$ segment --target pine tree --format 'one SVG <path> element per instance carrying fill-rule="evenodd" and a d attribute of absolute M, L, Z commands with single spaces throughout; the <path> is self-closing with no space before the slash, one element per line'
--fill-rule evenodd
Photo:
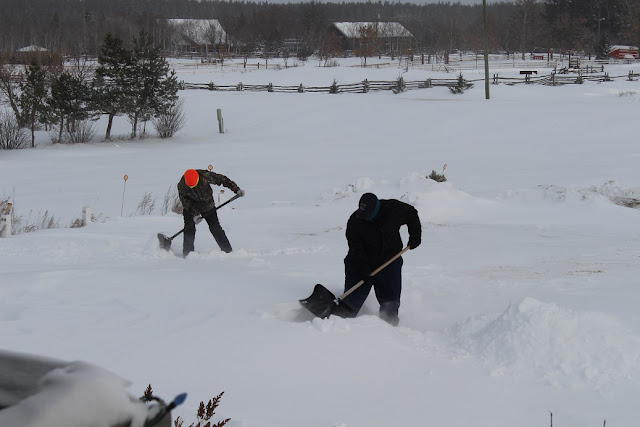
<path fill-rule="evenodd" d="M 178 100 L 177 94 L 179 86 L 175 72 L 170 70 L 169 64 L 161 54 L 161 48 L 154 45 L 148 33 L 141 31 L 138 38 L 134 38 L 131 73 L 129 76 L 131 84 L 129 88 L 130 102 L 127 106 L 127 113 L 132 124 L 132 137 L 136 137 L 138 133 L 138 125 L 140 121 L 147 121 L 162 114 L 166 114 L 169 110 Z"/>
<path fill-rule="evenodd" d="M 23 123 L 28 124 L 31 132 L 31 147 L 35 147 L 35 130 L 36 124 L 40 116 L 46 114 L 46 105 L 44 101 L 47 94 L 47 89 L 45 83 L 45 73 L 42 67 L 34 60 L 27 68 L 25 72 L 25 79 L 20 85 L 20 91 L 19 104 Z"/>
<path fill-rule="evenodd" d="M 59 125 L 57 142 L 62 142 L 62 135 L 65 128 L 69 131 L 73 131 L 77 122 L 85 120 L 90 116 L 90 110 L 89 106 L 90 98 L 90 88 L 81 78 L 64 71 L 51 82 L 51 92 L 48 102 L 49 107 L 48 118 L 49 122 Z"/>
<path fill-rule="evenodd" d="M 607 59 L 610 48 L 607 35 L 606 33 L 603 33 L 600 38 L 595 48 L 595 52 L 597 60 L 598 59 Z"/>
<path fill-rule="evenodd" d="M 108 140 L 111 138 L 111 131 L 114 117 L 125 112 L 130 101 L 130 94 L 129 90 L 131 69 L 132 69 L 132 52 L 126 49 L 123 45 L 123 41 L 107 33 L 98 58 L 99 65 L 96 71 L 93 83 L 94 97 L 94 108 L 104 114 L 108 115 L 108 121 L 105 139 Z"/>

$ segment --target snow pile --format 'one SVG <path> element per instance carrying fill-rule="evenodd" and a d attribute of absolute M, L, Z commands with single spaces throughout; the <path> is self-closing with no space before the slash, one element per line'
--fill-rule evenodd
<path fill-rule="evenodd" d="M 15 404 L 0 411 L 0 425 L 4 427 L 85 427 L 89 426 L 104 427 L 118 425 L 143 426 L 149 409 L 140 401 L 130 396 L 125 389 L 130 383 L 101 368 L 82 362 L 73 362 L 63 367 L 54 369 L 46 374 L 40 379 L 37 392 Z"/>
<path fill-rule="evenodd" d="M 380 198 L 396 198 L 412 205 L 419 211 L 421 218 L 426 219 L 434 223 L 448 223 L 453 224 L 474 222 L 495 218 L 504 207 L 500 202 L 473 196 L 462 190 L 455 188 L 453 184 L 448 182 L 439 183 L 418 172 L 412 172 L 394 181 L 362 177 L 356 179 L 355 184 L 349 184 L 341 188 L 334 188 L 329 197 L 334 200 L 340 201 L 347 197 L 350 209 L 355 209 L 357 202 L 364 192 L 373 192 Z"/>
<path fill-rule="evenodd" d="M 617 182 L 613 180 L 611 180 L 600 186 L 593 186 L 586 190 L 606 197 L 616 204 L 629 207 L 640 208 L 640 189 L 625 188 Z"/>
<path fill-rule="evenodd" d="M 477 325 L 478 321 L 470 319 L 457 327 L 456 334 L 461 345 L 474 355 L 480 356 L 491 369 L 493 375 L 529 375 L 542 378 L 554 387 L 580 387 L 586 384 L 599 388 L 623 379 L 637 381 L 640 370 L 640 337 L 624 328 L 616 319 L 601 313 L 569 310 L 552 303 L 545 303 L 528 296 L 517 304 L 510 305 L 500 316 L 482 326 Z"/>

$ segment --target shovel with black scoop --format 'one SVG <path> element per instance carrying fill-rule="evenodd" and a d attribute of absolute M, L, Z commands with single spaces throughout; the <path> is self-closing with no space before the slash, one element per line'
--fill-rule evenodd
<path fill-rule="evenodd" d="M 337 297 L 330 291 L 320 284 L 316 284 L 310 297 L 299 300 L 302 306 L 304 307 L 316 316 L 323 319 L 329 317 L 332 308 L 340 303 L 345 298 L 366 282 L 365 279 L 361 280 L 339 297 Z M 407 246 L 401 251 L 375 270 L 368 276 L 370 277 L 374 276 L 405 253 L 411 247 Z"/>
<path fill-rule="evenodd" d="M 179 235 L 184 232 L 185 228 L 179 231 L 171 237 L 168 237 L 161 233 L 158 233 L 159 244 L 161 249 L 168 250 L 170 249 L 172 240 Z M 237 194 L 231 198 L 214 209 L 217 210 L 221 208 L 227 204 L 242 196 L 239 194 Z"/>

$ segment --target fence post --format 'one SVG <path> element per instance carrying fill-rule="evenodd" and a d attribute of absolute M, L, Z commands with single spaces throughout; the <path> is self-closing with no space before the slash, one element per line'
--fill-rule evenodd
<path fill-rule="evenodd" d="M 92 214 L 91 209 L 89 206 L 84 206 L 82 212 L 82 226 L 85 226 L 92 222 L 91 221 Z"/>
<path fill-rule="evenodd" d="M 12 235 L 11 234 L 11 215 L 1 215 L 0 218 L 0 238 L 7 238 Z"/>
<path fill-rule="evenodd" d="M 222 188 L 219 192 L 218 197 L 218 205 L 220 205 L 226 201 L 225 191 Z"/>
<path fill-rule="evenodd" d="M 224 130 L 223 121 L 221 109 L 217 109 L 217 118 L 219 125 L 219 133 L 224 133 Z"/>

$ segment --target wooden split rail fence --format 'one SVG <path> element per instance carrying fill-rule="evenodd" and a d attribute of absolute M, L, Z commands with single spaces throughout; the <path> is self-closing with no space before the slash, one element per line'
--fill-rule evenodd
<path fill-rule="evenodd" d="M 316 92 L 323 93 L 365 93 L 373 91 L 377 91 L 390 90 L 398 92 L 406 90 L 428 88 L 438 86 L 454 87 L 458 84 L 457 79 L 429 79 L 422 81 L 406 81 L 400 79 L 392 81 L 373 81 L 365 80 L 359 83 L 345 84 L 339 84 L 335 83 L 329 86 L 305 86 L 301 84 L 296 86 L 286 86 L 270 84 L 262 85 L 254 85 L 239 83 L 236 85 L 219 85 L 212 83 L 182 83 L 182 89 L 196 89 L 216 91 L 258 91 L 294 93 Z"/>
<path fill-rule="evenodd" d="M 421 81 L 406 81 L 399 79 L 392 81 L 373 81 L 365 80 L 359 83 L 345 84 L 337 84 L 337 82 L 329 86 L 314 86 L 294 85 L 290 86 L 269 84 L 263 85 L 255 85 L 239 83 L 235 85 L 218 85 L 214 83 L 182 83 L 182 89 L 195 89 L 217 91 L 259 91 L 289 93 L 364 93 L 378 91 L 390 90 L 396 93 L 407 90 L 431 88 L 441 86 L 453 88 L 459 85 L 458 79 L 428 79 Z M 588 74 L 590 73 L 562 74 L 554 72 L 548 75 L 534 76 L 532 72 L 526 72 L 523 77 L 504 77 L 494 74 L 492 80 L 493 84 L 503 83 L 508 85 L 525 84 L 537 84 L 553 86 L 572 84 L 581 84 L 587 81 L 604 82 L 622 78 L 634 81 L 640 79 L 640 74 L 630 71 L 627 75 L 617 76 L 610 76 L 607 72 Z M 465 80 L 464 83 L 485 81 L 483 78 L 473 80 Z"/>
<path fill-rule="evenodd" d="M 497 74 L 493 74 L 493 83 L 498 84 L 502 82 L 509 85 L 522 84 L 539 84 L 553 86 L 572 84 L 581 84 L 586 81 L 603 82 L 612 81 L 616 79 L 625 78 L 630 81 L 634 81 L 640 79 L 640 74 L 630 70 L 627 75 L 611 76 L 606 72 L 590 74 L 586 73 L 580 73 L 571 75 L 567 74 L 552 73 L 548 75 L 538 76 L 533 76 L 529 71 L 523 78 L 501 77 Z"/>

